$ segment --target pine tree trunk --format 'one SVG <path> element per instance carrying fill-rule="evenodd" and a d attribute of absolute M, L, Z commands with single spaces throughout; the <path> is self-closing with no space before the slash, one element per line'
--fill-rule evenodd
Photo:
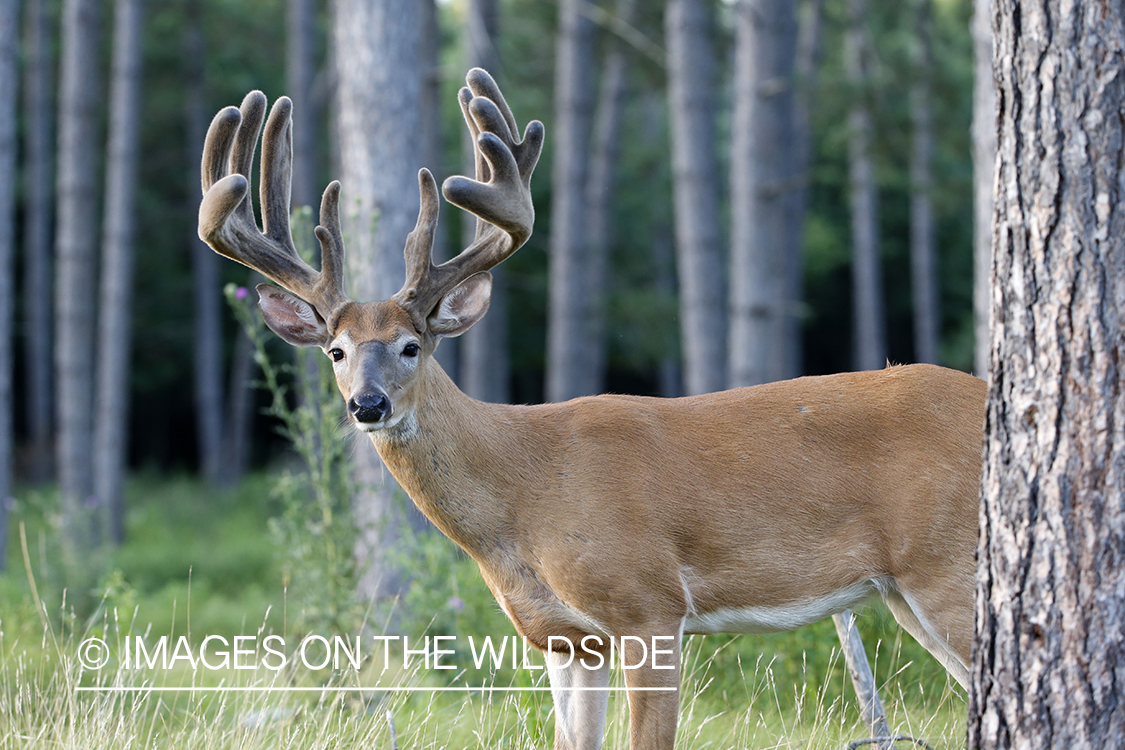
<path fill-rule="evenodd" d="M 915 362 L 938 363 L 940 336 L 940 313 L 936 261 L 937 253 L 932 201 L 933 120 L 930 102 L 930 81 L 932 66 L 930 47 L 930 0 L 915 0 L 915 37 L 913 41 L 915 76 L 909 93 L 911 117 L 913 128 L 910 167 L 911 192 L 910 225 L 910 248 L 914 327 L 914 342 Z"/>
<path fill-rule="evenodd" d="M 993 238 L 991 359 L 976 598 L 976 631 L 970 695 L 968 745 L 973 748 L 1104 748 L 1125 746 L 1125 705 L 1120 698 L 1125 658 L 1125 394 L 1121 358 L 1125 343 L 1125 220 L 1122 166 L 1125 161 L 1125 127 L 1120 114 L 1125 106 L 1125 23 L 1120 6 L 1053 2 L 1031 5 L 999 0 L 994 7 L 998 97 L 998 176 Z"/>
<path fill-rule="evenodd" d="M 348 270 L 352 298 L 365 301 L 389 299 L 405 280 L 404 239 L 413 228 L 419 207 L 417 172 L 422 163 L 422 78 L 433 62 L 422 59 L 421 12 L 418 3 L 402 3 L 397 0 L 334 0 L 333 33 L 337 79 L 335 124 L 341 159 L 341 211 L 348 248 Z M 395 595 L 405 584 L 405 573 L 392 567 L 386 554 L 397 542 L 403 523 L 420 523 L 421 516 L 411 504 L 405 511 L 395 499 L 395 484 L 366 437 L 359 437 L 355 452 L 357 493 L 352 504 L 359 532 L 356 555 L 361 573 L 360 594 L 370 598 Z"/>
<path fill-rule="evenodd" d="M 16 136 L 18 3 L 14 0 L 0 0 L 0 572 L 5 568 L 7 545 L 7 502 L 12 484 L 13 424 L 12 376 L 13 364 L 13 291 L 15 234 L 14 230 L 17 140 Z"/>
<path fill-rule="evenodd" d="M 991 0 L 974 0 L 972 27 L 974 58 L 974 82 L 972 128 L 972 143 L 974 208 L 973 247 L 974 269 L 973 286 L 974 336 L 974 371 L 983 376 L 988 372 L 990 339 L 989 326 L 993 201 L 995 174 L 996 128 L 996 94 L 993 79 L 993 58 Z"/>
<path fill-rule="evenodd" d="M 25 0 L 23 115 L 24 119 L 23 310 L 26 329 L 23 353 L 25 405 L 29 437 L 28 478 L 34 482 L 44 482 L 52 476 L 54 427 L 53 406 L 54 371 L 51 358 L 42 354 L 50 350 L 53 339 L 51 269 L 53 194 L 53 156 L 52 57 L 51 53 L 52 25 L 47 0 Z"/>
<path fill-rule="evenodd" d="M 723 389 L 726 381 L 726 319 L 724 263 L 720 225 L 716 136 L 715 71 L 711 5 L 709 0 L 671 0 L 665 10 L 665 23 L 673 171 L 673 189 L 677 266 L 679 281 L 681 336 L 686 391 L 691 395 Z"/>
<path fill-rule="evenodd" d="M 801 235 L 793 230 L 792 193 L 799 179 L 794 137 L 794 94 L 797 33 L 796 9 L 792 1 L 753 2 L 742 0 L 736 4 L 734 99 L 731 154 L 731 286 L 730 299 L 729 386 L 744 386 L 784 379 L 788 365 L 785 319 L 790 306 L 787 272 L 800 247 L 791 243 Z"/>
<path fill-rule="evenodd" d="M 585 200 L 586 252 L 586 294 L 588 298 L 585 327 L 588 376 L 587 388 L 591 394 L 605 391 L 605 377 L 607 366 L 606 342 L 608 277 L 613 234 L 613 213 L 621 138 L 621 127 L 627 84 L 628 60 L 623 42 L 615 36 L 609 39 L 594 119 Z M 618 25 L 632 26 L 636 0 L 617 0 L 616 19 Z"/>
<path fill-rule="evenodd" d="M 222 469 L 223 457 L 222 447 L 224 414 L 222 322 L 222 297 L 220 287 L 220 257 L 198 238 L 193 224 L 189 240 L 193 277 L 194 337 L 194 402 L 196 414 L 196 438 L 202 474 L 209 483 L 218 483 Z M 205 42 L 202 31 L 202 8 L 199 0 L 187 0 L 183 48 L 187 67 L 184 98 L 189 171 L 186 176 L 193 197 L 199 194 L 198 158 L 202 152 L 209 116 L 205 93 Z"/>
<path fill-rule="evenodd" d="M 595 392 L 597 385 L 589 355 L 590 343 L 586 337 L 591 298 L 587 283 L 588 261 L 585 208 L 594 96 L 593 77 L 594 25 L 582 12 L 583 0 L 560 0 L 555 77 L 555 111 L 550 241 L 548 339 L 546 399 L 555 402 Z"/>
<path fill-rule="evenodd" d="M 868 102 L 868 38 L 865 0 L 848 0 L 849 22 L 845 35 L 845 70 L 853 89 L 854 98 L 848 117 L 848 164 L 851 217 L 853 301 L 853 366 L 859 370 L 882 369 L 886 363 L 886 348 L 881 261 L 879 249 L 877 188 L 871 154 L 873 124 Z"/>
<path fill-rule="evenodd" d="M 92 453 L 94 376 L 94 336 L 98 209 L 97 155 L 99 148 L 98 127 L 101 101 L 98 71 L 100 67 L 100 2 L 96 0 L 66 0 L 63 5 L 62 50 L 59 109 L 58 206 L 56 237 L 57 270 L 55 359 L 57 376 L 58 430 L 57 456 L 62 515 L 62 538 L 67 571 L 79 572 L 85 564 L 86 553 L 96 542 Z"/>
<path fill-rule="evenodd" d="M 116 0 L 112 73 L 110 88 L 110 129 L 107 156 L 105 218 L 103 227 L 97 370 L 97 401 L 94 452 L 95 491 L 103 509 L 109 537 L 118 544 L 125 540 L 123 490 L 129 434 L 129 381 L 131 358 L 135 195 L 137 181 L 141 78 L 142 0 Z"/>
<path fill-rule="evenodd" d="M 459 384 L 468 395 L 487 402 L 506 403 L 511 399 L 509 379 L 510 362 L 508 336 L 507 273 L 502 264 L 492 270 L 493 284 L 489 313 L 460 339 Z M 466 69 L 480 67 L 496 75 L 501 65 L 497 48 L 499 21 L 497 0 L 469 0 L 461 39 Z M 462 139 L 464 173 L 472 175 L 475 168 L 475 147 L 466 128 Z M 467 248 L 476 236 L 476 219 L 461 211 L 462 245 Z"/>

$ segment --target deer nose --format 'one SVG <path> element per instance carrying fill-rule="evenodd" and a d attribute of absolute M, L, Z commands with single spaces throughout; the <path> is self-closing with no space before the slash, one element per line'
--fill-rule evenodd
<path fill-rule="evenodd" d="M 390 415 L 392 408 L 390 401 L 386 394 L 380 391 L 373 392 L 364 392 L 356 395 L 349 400 L 348 405 L 349 411 L 356 421 L 362 423 L 377 423 Z"/>

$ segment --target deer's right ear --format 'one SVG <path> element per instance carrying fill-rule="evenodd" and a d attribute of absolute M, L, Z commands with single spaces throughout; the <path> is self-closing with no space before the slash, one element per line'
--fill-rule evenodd
<path fill-rule="evenodd" d="M 259 284 L 256 288 L 259 295 L 259 306 L 267 326 L 289 344 L 296 346 L 323 346 L 329 338 L 326 324 L 308 302 L 285 290 L 268 284 Z"/>

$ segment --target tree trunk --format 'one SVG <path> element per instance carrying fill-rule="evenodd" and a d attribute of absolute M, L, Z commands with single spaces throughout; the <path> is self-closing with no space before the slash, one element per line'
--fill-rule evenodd
<path fill-rule="evenodd" d="M 681 336 L 686 391 L 691 395 L 723 389 L 726 381 L 726 316 L 723 248 L 720 230 L 715 112 L 715 67 L 712 34 L 712 10 L 709 0 L 670 0 L 665 12 L 665 29 L 667 46 L 677 268 L 679 277 Z"/>
<path fill-rule="evenodd" d="M 23 94 L 24 144 L 23 279 L 24 350 L 25 408 L 29 441 L 28 478 L 34 482 L 44 482 L 52 476 L 54 423 L 53 406 L 54 369 L 50 357 L 44 355 L 53 342 L 52 320 L 51 266 L 53 194 L 52 107 L 52 24 L 46 0 L 26 0 L 24 36 L 24 89 Z"/>
<path fill-rule="evenodd" d="M 315 71 L 316 0 L 287 0 L 286 59 L 286 90 L 294 105 L 292 112 L 292 129 L 293 149 L 291 203 L 292 207 L 311 206 L 315 212 L 319 207 L 319 192 L 315 174 L 316 112 L 313 99 L 313 86 Z"/>
<path fill-rule="evenodd" d="M 0 0 L 0 572 L 5 566 L 7 547 L 7 502 L 12 484 L 13 422 L 12 377 L 13 361 L 13 290 L 15 233 L 14 228 L 16 171 L 17 55 L 18 3 L 14 0 Z"/>
<path fill-rule="evenodd" d="M 561 401 L 595 392 L 597 384 L 589 354 L 591 347 L 586 337 L 591 297 L 587 284 L 588 263 L 585 209 L 593 106 L 593 75 L 594 25 L 582 12 L 583 0 L 560 0 L 555 69 L 555 111 L 550 242 L 548 341 L 546 396 L 548 401 Z"/>
<path fill-rule="evenodd" d="M 459 383 L 468 395 L 487 402 L 505 403 L 511 400 L 509 377 L 510 364 L 508 334 L 507 273 L 503 263 L 492 270 L 493 282 L 489 313 L 459 340 L 460 354 Z M 480 67 L 497 75 L 501 66 L 497 46 L 499 19 L 496 0 L 469 0 L 461 39 L 466 69 Z M 473 174 L 475 167 L 475 147 L 466 129 L 462 142 L 464 174 Z M 463 247 L 468 247 L 476 236 L 476 219 L 461 211 Z"/>
<path fill-rule="evenodd" d="M 594 121 L 592 147 L 589 155 L 588 180 L 586 187 L 586 294 L 588 298 L 585 340 L 588 360 L 588 386 L 590 394 L 605 391 L 608 272 L 613 238 L 613 215 L 621 137 L 621 127 L 627 84 L 628 60 L 622 39 L 614 36 L 609 39 Z M 635 0 L 617 0 L 615 26 L 632 26 L 636 4 Z"/>
<path fill-rule="evenodd" d="M 853 101 L 848 118 L 848 163 L 851 216 L 853 302 L 853 366 L 859 370 L 882 369 L 887 361 L 881 262 L 879 249 L 877 188 L 871 154 L 873 124 L 868 102 L 869 58 L 865 0 L 848 0 L 849 21 L 845 36 L 845 66 L 848 79 L 853 88 Z"/>
<path fill-rule="evenodd" d="M 93 507 L 93 465 L 92 461 L 95 289 L 97 244 L 99 127 L 100 7 L 98 0 L 64 0 L 59 110 L 58 205 L 56 240 L 57 266 L 56 306 L 57 334 L 55 352 L 58 392 L 58 463 L 65 565 L 72 574 L 83 570 L 89 549 L 96 543 Z"/>
<path fill-rule="evenodd" d="M 336 124 L 341 163 L 342 215 L 348 246 L 347 278 L 351 280 L 353 300 L 384 300 L 390 298 L 405 280 L 404 240 L 414 225 L 419 206 L 417 172 L 422 164 L 422 93 L 424 73 L 432 67 L 432 61 L 421 59 L 421 10 L 418 3 L 402 3 L 395 0 L 334 0 L 333 33 L 337 74 Z M 394 497 L 395 484 L 365 436 L 355 450 L 357 494 L 352 503 L 359 531 L 357 550 L 361 594 L 370 598 L 396 595 L 405 584 L 403 572 L 393 568 L 384 553 L 394 546 L 402 524 L 418 522 L 421 516 L 411 504 L 404 517 Z"/>
<path fill-rule="evenodd" d="M 973 256 L 974 260 L 973 291 L 974 333 L 974 371 L 983 376 L 988 372 L 990 339 L 989 324 L 993 197 L 995 176 L 996 128 L 996 94 L 993 80 L 991 12 L 991 0 L 974 0 L 972 27 L 974 58 L 974 82 L 972 128 L 972 145 L 974 201 Z"/>
<path fill-rule="evenodd" d="M 210 483 L 219 483 L 223 463 L 224 403 L 223 387 L 222 298 L 220 287 L 219 256 L 198 238 L 193 223 L 189 240 L 193 274 L 194 327 L 194 402 L 196 413 L 197 444 L 202 475 Z M 201 6 L 199 0 L 187 0 L 184 37 L 185 57 L 187 66 L 184 97 L 189 171 L 187 176 L 192 197 L 199 194 L 199 160 L 209 120 L 205 91 L 205 42 L 202 31 Z"/>
<path fill-rule="evenodd" d="M 787 272 L 800 247 L 791 243 L 800 236 L 789 224 L 796 218 L 792 210 L 792 193 L 798 181 L 794 134 L 794 96 L 797 31 L 796 9 L 790 0 L 756 1 L 742 0 L 736 4 L 734 99 L 731 153 L 731 284 L 730 299 L 729 386 L 746 386 L 783 379 L 787 373 L 785 348 L 795 344 L 785 340 L 784 321 L 792 302 L 788 298 Z"/>
<path fill-rule="evenodd" d="M 110 126 L 106 178 L 106 199 L 103 228 L 97 369 L 97 397 L 94 451 L 95 491 L 104 512 L 105 525 L 113 542 L 120 544 L 125 536 L 123 486 L 127 459 L 132 328 L 131 323 L 135 200 L 138 164 L 141 75 L 142 0 L 116 0 L 112 73 L 110 87 Z"/>
<path fill-rule="evenodd" d="M 1120 689 L 1125 668 L 1125 393 L 1120 358 L 1125 348 L 1125 218 L 1121 165 L 1125 160 L 1125 129 L 1120 114 L 1125 104 L 1125 20 L 1118 5 L 1047 3 L 1033 5 L 1001 0 L 994 7 L 998 100 L 998 176 L 993 241 L 990 375 L 976 595 L 976 635 L 969 706 L 968 743 L 971 748 L 1105 748 L 1125 745 L 1125 708 Z"/>
<path fill-rule="evenodd" d="M 915 74 L 909 94 L 913 139 L 910 164 L 911 202 L 910 256 L 913 304 L 915 362 L 938 363 L 940 337 L 940 311 L 936 262 L 936 240 L 932 201 L 933 120 L 930 104 L 930 81 L 932 66 L 930 47 L 931 0 L 915 0 L 915 36 L 913 42 Z"/>

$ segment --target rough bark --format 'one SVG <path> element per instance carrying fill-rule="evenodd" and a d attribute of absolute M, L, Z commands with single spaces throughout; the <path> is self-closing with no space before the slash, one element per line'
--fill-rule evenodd
<path fill-rule="evenodd" d="M 555 102 L 554 145 L 551 174 L 552 182 L 550 245 L 547 377 L 546 396 L 548 401 L 559 401 L 596 392 L 596 379 L 592 376 L 586 325 L 592 300 L 587 285 L 588 262 L 585 205 L 589 161 L 594 89 L 593 51 L 594 23 L 582 13 L 583 0 L 560 0 L 555 70 Z"/>
<path fill-rule="evenodd" d="M 17 138 L 16 133 L 18 3 L 14 0 L 0 0 L 0 572 L 5 568 L 7 545 L 7 504 L 12 480 L 13 416 L 12 412 L 13 326 L 14 254 L 15 234 L 14 230 Z"/>
<path fill-rule="evenodd" d="M 335 0 L 333 10 L 334 62 L 337 76 L 335 124 L 341 162 L 341 211 L 348 248 L 348 274 L 352 298 L 365 301 L 391 298 L 405 279 L 404 240 L 415 224 L 419 205 L 417 171 L 423 165 L 422 120 L 423 77 L 430 64 L 420 58 L 425 46 L 419 37 L 422 23 L 420 4 L 392 0 Z M 357 492 L 352 505 L 359 533 L 356 554 L 361 575 L 360 594 L 371 598 L 395 595 L 405 584 L 402 572 L 392 568 L 383 553 L 396 544 L 397 529 L 422 517 L 411 505 L 405 518 L 394 498 L 395 484 L 367 439 L 362 437 L 354 453 Z"/>
<path fill-rule="evenodd" d="M 46 0 L 25 0 L 24 40 L 23 139 L 23 313 L 26 329 L 23 344 L 24 387 L 28 437 L 28 479 L 34 482 L 44 482 L 52 475 L 54 430 L 53 413 L 54 371 L 51 358 L 42 354 L 50 350 L 53 339 L 52 320 L 51 267 L 54 163 L 53 156 L 52 56 L 51 52 L 52 24 Z"/>
<path fill-rule="evenodd" d="M 712 9 L 709 0 L 671 0 L 665 11 L 665 20 L 673 173 L 673 192 L 677 266 L 680 294 L 680 319 L 685 388 L 690 395 L 723 389 L 726 381 L 726 321 L 724 259 L 719 217 L 718 172 L 716 151 L 715 82 Z"/>
<path fill-rule="evenodd" d="M 940 332 L 940 315 L 938 290 L 936 238 L 932 194 L 932 167 L 934 144 L 933 119 L 930 102 L 930 80 L 932 68 L 930 33 L 931 0 L 915 0 L 913 11 L 915 15 L 915 33 L 913 41 L 914 77 L 909 94 L 911 119 L 913 128 L 910 167 L 911 196 L 910 211 L 910 250 L 915 362 L 938 363 Z"/>
<path fill-rule="evenodd" d="M 57 456 L 62 515 L 62 537 L 67 568 L 77 573 L 85 552 L 95 543 L 92 447 L 93 432 L 95 283 L 98 234 L 98 175 L 100 83 L 98 74 L 100 57 L 100 3 L 96 0 L 66 0 L 63 5 L 59 115 L 56 251 L 56 325 L 55 357 L 57 380 L 58 428 Z"/>
<path fill-rule="evenodd" d="M 974 206 L 973 247 L 974 266 L 973 285 L 974 337 L 974 371 L 982 375 L 988 372 L 990 343 L 989 326 L 993 201 L 995 178 L 996 129 L 996 99 L 992 61 L 993 51 L 991 21 L 991 0 L 974 0 L 972 27 L 974 58 L 974 80 L 972 130 L 972 145 Z"/>
<path fill-rule="evenodd" d="M 868 38 L 865 0 L 848 0 L 849 21 L 845 36 L 845 71 L 853 89 L 853 100 L 848 117 L 848 173 L 851 221 L 853 301 L 853 366 L 859 370 L 882 369 L 886 362 L 886 341 L 881 260 L 879 250 L 878 215 L 878 198 L 871 152 L 873 125 L 868 98 L 869 63 Z"/>
<path fill-rule="evenodd" d="M 731 153 L 731 275 L 730 298 L 729 386 L 746 386 L 783 379 L 787 374 L 786 348 L 795 344 L 783 338 L 789 332 L 782 324 L 792 305 L 787 275 L 792 255 L 800 253 L 799 236 L 789 224 L 796 218 L 792 209 L 793 192 L 799 181 L 794 124 L 794 91 L 797 38 L 796 6 L 789 0 L 756 1 L 742 0 L 736 4 L 734 98 Z"/>
<path fill-rule="evenodd" d="M 1125 745 L 1125 705 L 1120 698 L 1125 672 L 1125 408 L 1121 355 L 1125 348 L 1125 222 L 1122 164 L 1125 160 L 1125 64 L 1125 20 L 1118 5 L 996 1 L 993 22 L 998 90 L 998 172 L 993 241 L 990 371 L 976 597 L 976 631 L 970 695 L 968 745 L 974 748 L 1105 748 Z"/>
<path fill-rule="evenodd" d="M 490 271 L 494 277 L 489 313 L 460 339 L 459 384 L 469 396 L 488 402 L 505 403 L 510 401 L 507 286 L 507 275 L 503 264 Z M 497 75 L 501 67 L 496 41 L 499 33 L 499 14 L 496 0 L 471 0 L 467 3 L 466 16 L 461 38 L 466 68 L 480 67 Z M 474 145 L 466 128 L 462 142 L 462 161 L 465 174 L 472 174 L 475 167 Z M 462 211 L 462 246 L 469 247 L 476 234 L 476 220 Z"/>
<path fill-rule="evenodd" d="M 99 499 L 109 536 L 114 543 L 121 543 L 125 537 L 123 492 L 129 433 L 129 382 L 131 358 L 135 196 L 138 171 L 141 74 L 142 0 L 115 0 L 113 56 L 110 89 L 110 108 L 102 250 L 97 367 L 97 394 L 94 452 L 95 494 Z"/>

